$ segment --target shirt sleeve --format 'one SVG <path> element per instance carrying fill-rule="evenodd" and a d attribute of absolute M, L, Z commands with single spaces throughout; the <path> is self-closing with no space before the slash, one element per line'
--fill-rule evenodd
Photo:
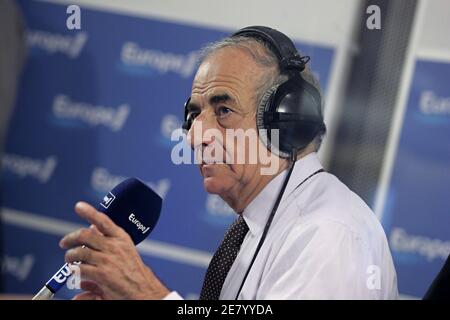
<path fill-rule="evenodd" d="M 376 250 L 371 250 L 365 242 L 347 226 L 335 221 L 323 221 L 308 225 L 300 225 L 289 233 L 279 251 L 266 267 L 256 297 L 258 299 L 380 299 L 383 288 L 379 288 L 380 280 L 376 278 L 383 270 L 378 270 L 375 260 Z"/>
<path fill-rule="evenodd" d="M 171 291 L 173 292 L 170 292 L 167 296 L 162 299 L 163 300 L 185 300 L 175 291 Z"/>

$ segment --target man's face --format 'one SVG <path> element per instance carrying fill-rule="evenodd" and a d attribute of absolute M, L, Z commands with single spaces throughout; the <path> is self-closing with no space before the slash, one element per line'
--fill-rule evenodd
<path fill-rule="evenodd" d="M 203 152 L 204 161 L 199 167 L 204 180 L 204 186 L 207 192 L 221 195 L 223 197 L 233 197 L 250 185 L 255 185 L 260 177 L 260 161 L 248 163 L 250 152 L 254 153 L 256 147 L 262 148 L 267 152 L 258 138 L 251 144 L 249 140 L 244 146 L 238 145 L 236 139 L 226 139 L 226 129 L 252 129 L 256 134 L 255 105 L 256 84 L 260 83 L 264 70 L 253 61 L 249 54 L 241 49 L 233 47 L 226 47 L 214 53 L 201 64 L 196 74 L 193 84 L 190 103 L 187 109 L 197 114 L 189 133 L 189 139 L 192 147 L 197 151 Z M 210 149 L 218 150 L 218 146 L 223 149 L 223 158 L 222 163 L 208 161 L 206 154 L 213 154 Z M 237 164 L 237 152 L 242 152 L 245 147 L 245 163 Z M 217 135 L 205 134 L 209 131 L 218 133 Z M 226 156 L 235 161 L 227 161 Z M 195 140 L 195 136 L 202 137 Z"/>

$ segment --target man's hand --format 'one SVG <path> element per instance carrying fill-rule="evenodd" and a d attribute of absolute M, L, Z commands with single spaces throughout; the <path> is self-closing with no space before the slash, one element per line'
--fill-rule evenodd
<path fill-rule="evenodd" d="M 79 265 L 82 279 L 80 288 L 86 291 L 78 295 L 73 299 L 163 299 L 170 291 L 158 280 L 154 274 L 143 262 L 136 248 L 129 235 L 106 215 L 98 211 L 90 205 L 84 202 L 78 202 L 75 207 L 76 213 L 91 224 L 91 228 L 83 228 L 68 234 L 60 241 L 60 246 L 65 249 L 69 249 L 65 256 L 65 261 L 69 263 L 79 261 L 83 262 Z"/>

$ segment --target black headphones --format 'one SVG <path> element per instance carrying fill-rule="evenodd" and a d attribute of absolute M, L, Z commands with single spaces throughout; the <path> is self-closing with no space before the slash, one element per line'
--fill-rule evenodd
<path fill-rule="evenodd" d="M 230 37 L 247 37 L 262 40 L 278 58 L 280 73 L 289 77 L 286 81 L 267 90 L 260 101 L 257 111 L 256 120 L 262 142 L 270 151 L 283 158 L 295 157 L 297 152 L 305 148 L 317 135 L 325 133 L 326 129 L 323 119 L 321 95 L 315 87 L 303 79 L 301 73 L 305 68 L 306 63 L 311 59 L 307 56 L 300 56 L 293 43 L 286 35 L 272 28 L 261 26 L 252 26 L 241 29 Z M 189 130 L 194 119 L 189 113 L 187 109 L 190 97 L 185 104 L 185 108 L 183 129 Z M 271 142 L 271 129 L 279 129 L 279 145 Z"/>

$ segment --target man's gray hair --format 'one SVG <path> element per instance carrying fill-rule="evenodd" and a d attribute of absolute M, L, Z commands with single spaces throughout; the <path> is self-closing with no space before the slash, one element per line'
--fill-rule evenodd
<path fill-rule="evenodd" d="M 230 37 L 230 36 L 218 41 L 208 44 L 202 48 L 200 56 L 199 65 L 209 57 L 221 49 L 228 47 L 236 47 L 241 49 L 248 53 L 257 64 L 266 70 L 256 85 L 255 98 L 255 107 L 257 107 L 266 91 L 274 86 L 281 84 L 287 80 L 287 76 L 280 73 L 278 59 L 268 44 L 264 41 L 259 39 L 242 36 Z M 316 77 L 308 66 L 301 72 L 301 77 L 310 84 L 317 89 L 320 95 L 321 101 L 323 101 L 322 90 Z M 320 147 L 323 137 L 320 133 L 313 141 L 317 151 Z M 323 110 L 323 102 L 321 107 Z"/>

